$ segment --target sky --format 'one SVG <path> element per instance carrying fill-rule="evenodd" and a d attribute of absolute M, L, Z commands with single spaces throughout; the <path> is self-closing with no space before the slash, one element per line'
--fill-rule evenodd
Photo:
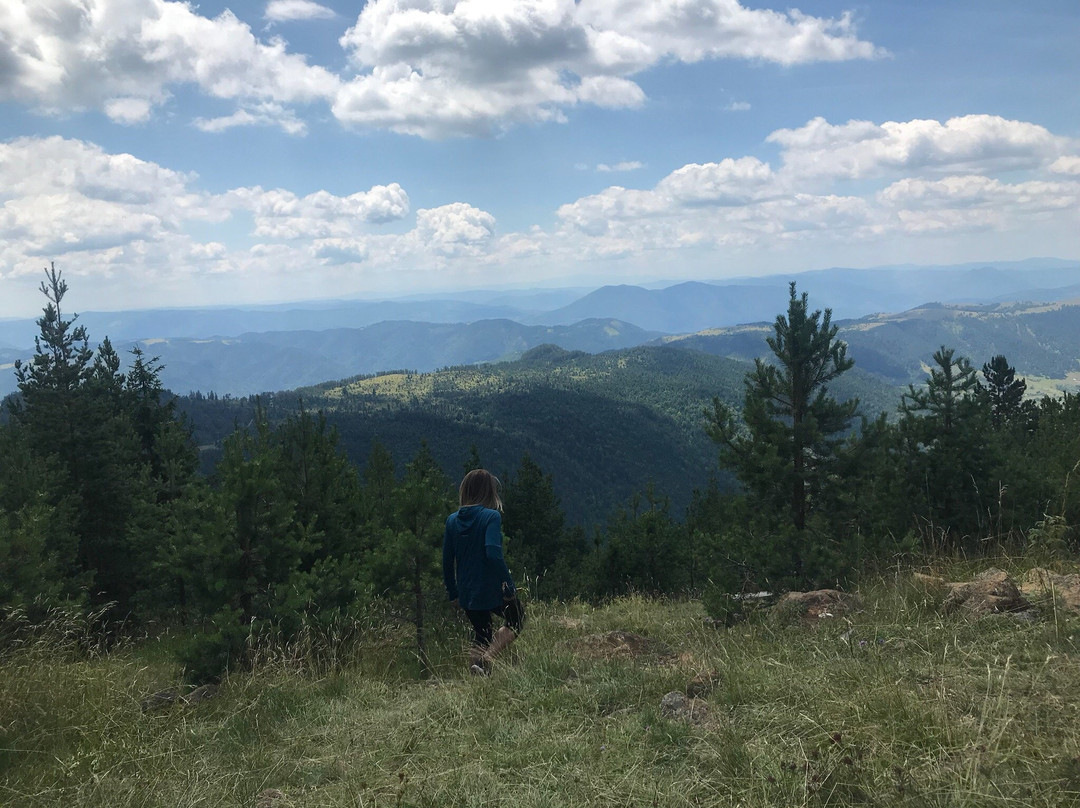
<path fill-rule="evenodd" d="M 69 305 L 94 310 L 383 297 L 454 290 L 716 279 L 824 268 L 1080 257 L 1080 7 L 1076 0 L 945 2 L 938 0 L 813 1 L 793 6 L 730 0 L 370 0 L 365 4 L 307 0 L 181 3 L 164 0 L 0 0 L 0 317 L 32 317 L 40 312 L 42 269 L 54 261 L 69 283 Z"/>

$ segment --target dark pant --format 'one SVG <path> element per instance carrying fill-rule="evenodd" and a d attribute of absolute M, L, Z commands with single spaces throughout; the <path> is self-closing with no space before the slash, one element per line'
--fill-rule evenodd
<path fill-rule="evenodd" d="M 491 610 L 464 610 L 474 629 L 474 643 L 481 647 L 487 647 L 492 642 L 492 614 L 497 614 L 505 620 L 506 625 L 516 634 L 520 634 L 524 619 L 524 611 L 519 599 L 516 596 L 513 600 L 505 602 L 500 606 Z"/>

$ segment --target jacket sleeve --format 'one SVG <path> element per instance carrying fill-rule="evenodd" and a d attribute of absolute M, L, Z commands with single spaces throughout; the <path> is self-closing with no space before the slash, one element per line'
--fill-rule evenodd
<path fill-rule="evenodd" d="M 492 571 L 506 588 L 509 594 L 516 592 L 516 586 L 505 563 L 503 552 L 503 538 L 501 528 L 501 515 L 496 511 L 487 525 L 485 535 L 485 553 Z"/>
<path fill-rule="evenodd" d="M 454 565 L 454 541 L 449 528 L 449 518 L 444 529 L 442 560 L 444 582 L 448 598 L 448 600 L 452 601 L 458 598 L 458 595 Z"/>

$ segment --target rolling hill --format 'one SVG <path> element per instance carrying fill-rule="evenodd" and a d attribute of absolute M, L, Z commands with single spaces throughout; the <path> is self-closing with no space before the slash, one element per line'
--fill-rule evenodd
<path fill-rule="evenodd" d="M 300 407 L 323 411 L 339 433 L 343 447 L 351 459 L 363 466 L 376 439 L 390 449 L 399 465 L 413 456 L 424 441 L 449 475 L 457 477 L 471 446 L 476 446 L 485 465 L 502 475 L 514 471 L 526 451 L 550 474 L 571 520 L 585 525 L 605 520 L 612 510 L 653 481 L 678 513 L 688 504 L 693 488 L 702 486 L 716 470 L 715 450 L 704 431 L 703 412 L 715 394 L 732 405 L 741 402 L 748 363 L 668 346 L 639 347 L 596 354 L 569 351 L 547 344 L 527 352 L 520 360 L 490 365 L 450 368 L 431 373 L 389 373 L 311 387 L 260 398 L 271 420 L 283 418 Z M 250 422 L 254 402 L 247 399 L 218 400 L 190 396 L 179 399 L 204 447 L 216 446 L 235 424 Z M 898 391 L 870 375 L 852 372 L 835 385 L 836 395 L 895 403 Z M 208 447 L 204 458 L 211 462 L 217 451 Z"/>
<path fill-rule="evenodd" d="M 897 314 L 885 314 L 838 322 L 840 338 L 846 341 L 857 368 L 877 376 L 893 385 L 922 384 L 933 352 L 941 345 L 951 347 L 978 367 L 997 354 L 1004 354 L 1020 375 L 1056 380 L 1063 389 L 1075 387 L 1078 381 L 1070 375 L 1080 372 L 1080 302 L 1043 304 L 950 305 L 930 304 Z M 767 354 L 764 337 L 771 333 L 771 325 L 760 324 L 709 330 L 661 339 L 661 343 L 746 360 Z"/>

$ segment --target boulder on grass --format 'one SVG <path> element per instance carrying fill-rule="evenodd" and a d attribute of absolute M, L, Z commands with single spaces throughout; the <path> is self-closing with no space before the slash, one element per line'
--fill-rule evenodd
<path fill-rule="evenodd" d="M 949 592 L 942 606 L 946 613 L 960 611 L 977 616 L 996 613 L 1024 611 L 1031 606 L 1023 597 L 1016 583 L 1008 573 L 996 568 L 991 568 L 976 576 L 971 582 L 949 583 Z"/>
<path fill-rule="evenodd" d="M 1060 574 L 1041 568 L 1033 568 L 1026 573 L 1019 587 L 1022 594 L 1032 598 L 1041 598 L 1054 597 L 1063 608 L 1071 612 L 1080 613 L 1080 574 L 1075 573 L 1067 574 Z"/>

